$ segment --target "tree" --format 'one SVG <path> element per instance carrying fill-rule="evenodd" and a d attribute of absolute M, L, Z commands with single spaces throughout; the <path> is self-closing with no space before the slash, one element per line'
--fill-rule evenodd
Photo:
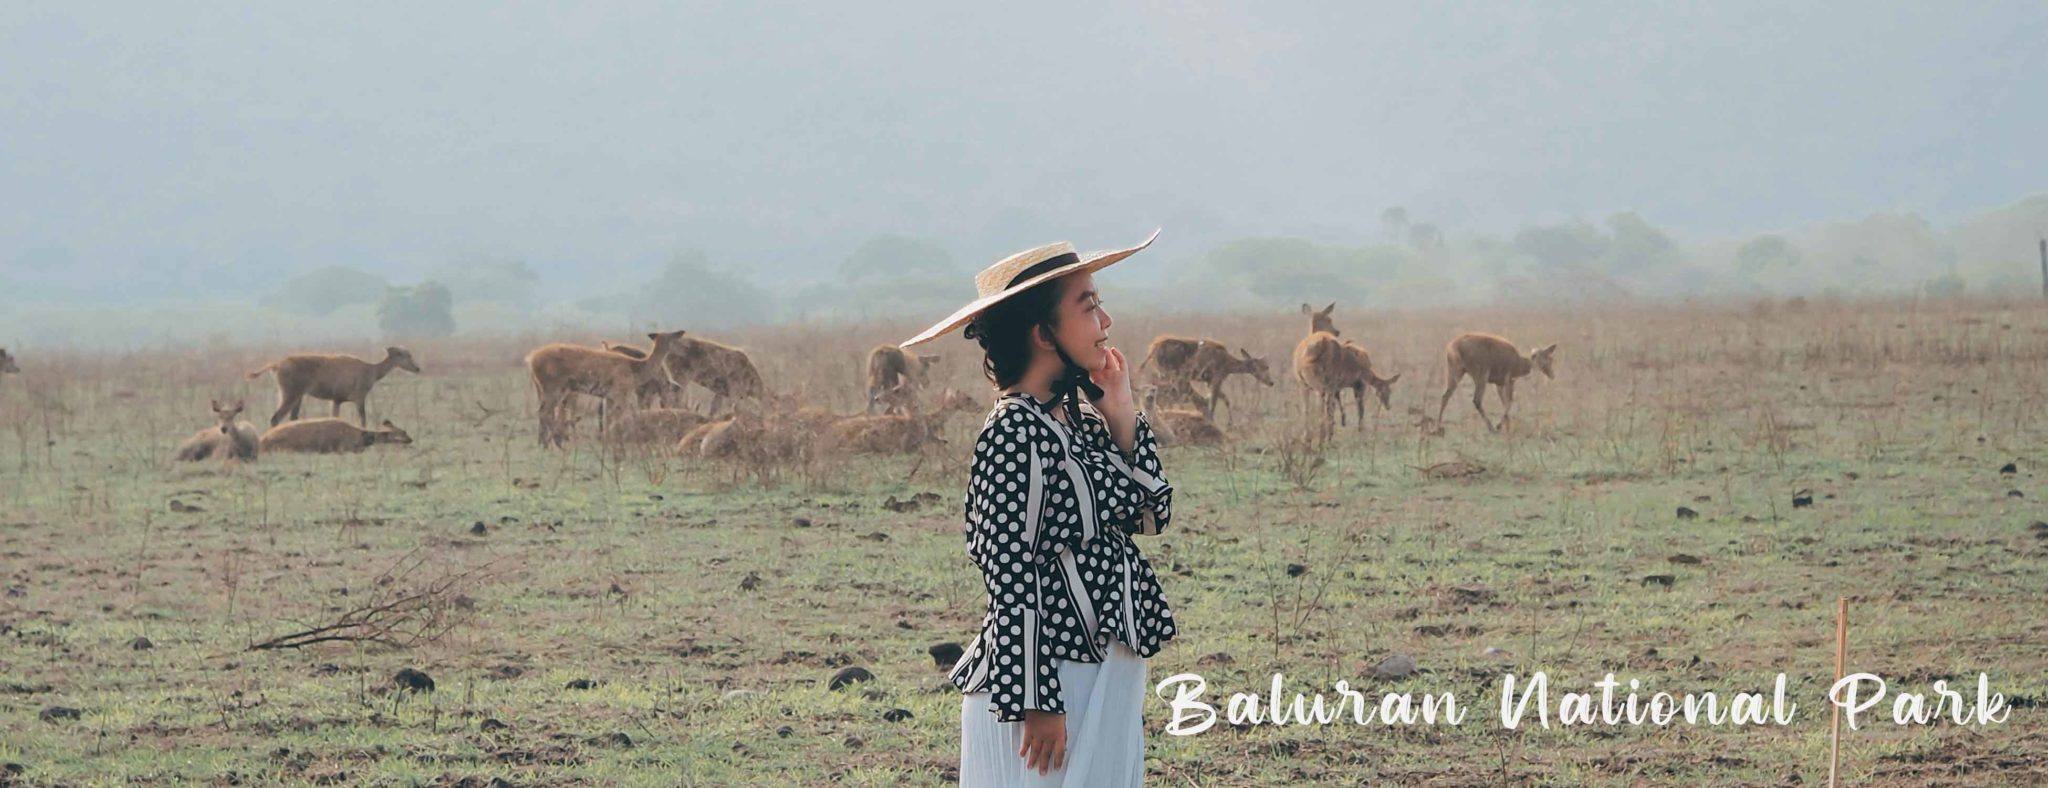
<path fill-rule="evenodd" d="M 636 319 L 654 321 L 662 327 L 695 328 L 701 326 L 725 327 L 771 320 L 771 299 L 767 291 L 737 273 L 713 265 L 705 252 L 693 250 L 675 255 L 655 279 L 638 292 L 620 299 Z"/>
<path fill-rule="evenodd" d="M 264 305 L 303 315 L 324 316 L 348 305 L 379 302 L 391 287 L 383 278 L 357 269 L 340 266 L 328 266 L 304 273 L 288 281 L 276 292 L 261 301 Z"/>
<path fill-rule="evenodd" d="M 1663 268 L 1677 261 L 1680 256 L 1679 248 L 1664 232 L 1650 224 L 1634 213 L 1625 211 L 1611 215 L 1606 222 L 1611 235 L 1606 254 L 1606 269 L 1615 273 L 1644 273 Z"/>
<path fill-rule="evenodd" d="M 1399 206 L 1393 206 L 1384 210 L 1381 215 L 1382 226 L 1391 244 L 1399 245 L 1408 232 L 1409 218 L 1405 207 Z"/>
<path fill-rule="evenodd" d="M 411 288 L 389 288 L 378 308 L 379 324 L 386 337 L 391 339 L 448 337 L 454 334 L 455 327 L 452 311 L 452 295 L 447 287 L 437 282 L 429 280 Z"/>
<path fill-rule="evenodd" d="M 1758 236 L 1746 242 L 1737 250 L 1735 258 L 1737 269 L 1746 276 L 1757 276 L 1769 271 L 1790 269 L 1798 265 L 1801 257 L 1798 249 L 1781 235 L 1767 233 Z"/>
<path fill-rule="evenodd" d="M 1425 258 L 1430 258 L 1443 249 L 1445 242 L 1443 233 L 1435 224 L 1428 222 L 1421 222 L 1410 225 L 1407 235 L 1409 245 Z"/>
<path fill-rule="evenodd" d="M 1596 227 L 1584 221 L 1576 221 L 1570 223 L 1541 227 L 1526 228 L 1518 232 L 1513 242 L 1514 249 L 1546 266 L 1554 268 L 1568 268 L 1589 265 L 1602 259 L 1610 245 L 1610 240 Z"/>
<path fill-rule="evenodd" d="M 465 302 L 488 301 L 517 305 L 531 305 L 533 288 L 539 277 L 526 262 L 518 260 L 481 258 L 462 261 L 442 268 L 435 275 L 436 280 L 445 283 L 454 297 Z"/>

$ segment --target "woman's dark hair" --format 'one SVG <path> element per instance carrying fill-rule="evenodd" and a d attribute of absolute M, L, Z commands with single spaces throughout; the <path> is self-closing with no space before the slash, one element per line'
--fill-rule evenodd
<path fill-rule="evenodd" d="M 965 327 L 965 336 L 978 342 L 984 353 L 983 372 L 997 388 L 1007 388 L 1019 382 L 1033 359 L 1032 333 L 1042 327 L 1049 340 L 1056 334 L 1060 300 L 1065 291 L 1064 277 L 1056 277 L 1025 290 L 982 311 Z M 1055 403 L 1064 398 L 1077 407 L 1073 393 L 1078 390 L 1095 399 L 1103 393 L 1089 378 L 1086 370 L 1078 366 L 1055 343 L 1055 349 L 1066 366 L 1065 372 L 1053 383 Z"/>

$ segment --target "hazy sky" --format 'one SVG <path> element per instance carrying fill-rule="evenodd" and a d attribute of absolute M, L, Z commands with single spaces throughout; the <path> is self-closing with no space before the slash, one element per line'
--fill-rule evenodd
<path fill-rule="evenodd" d="M 463 254 L 526 258 L 564 292 L 637 276 L 681 248 L 705 248 L 716 260 L 757 265 L 767 283 L 826 272 L 859 240 L 887 232 L 939 237 L 968 263 L 1062 236 L 1089 248 L 1124 243 L 1164 224 L 1160 250 L 1186 255 L 1231 234 L 1300 234 L 1334 241 L 1372 237 L 1388 204 L 1453 228 L 1509 230 L 1523 223 L 1631 209 L 1682 234 L 1738 233 L 1899 208 L 1941 219 L 2010 201 L 2048 185 L 2048 3 L 2002 3 L 1314 3 L 1191 2 L 1032 4 L 1027 10 L 958 3 L 573 3 L 549 11 L 505 10 L 497 3 L 6 3 L 0 19 L 0 282 L 117 299 L 203 288 L 231 296 L 266 291 L 290 273 L 332 263 L 360 266 L 402 281 Z"/>

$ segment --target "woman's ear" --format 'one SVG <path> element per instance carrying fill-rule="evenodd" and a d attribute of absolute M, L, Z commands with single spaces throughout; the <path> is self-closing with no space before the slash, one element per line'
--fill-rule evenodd
<path fill-rule="evenodd" d="M 1057 346 L 1050 326 L 1042 323 L 1033 326 L 1031 330 L 1031 339 L 1035 347 L 1047 350 L 1055 350 Z"/>

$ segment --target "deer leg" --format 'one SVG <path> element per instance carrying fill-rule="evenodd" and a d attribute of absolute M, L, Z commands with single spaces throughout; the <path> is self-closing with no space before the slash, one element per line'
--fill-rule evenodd
<path fill-rule="evenodd" d="M 270 420 L 270 426 L 276 426 L 283 421 L 290 412 L 294 404 L 292 398 L 286 393 L 280 392 L 280 403 Z"/>
<path fill-rule="evenodd" d="M 1436 423 L 1441 426 L 1448 401 L 1453 395 L 1464 374 L 1462 368 L 1452 364 L 1448 370 L 1448 381 L 1446 389 L 1441 398 L 1439 411 L 1436 417 Z"/>
<path fill-rule="evenodd" d="M 1483 409 L 1483 394 L 1487 384 L 1486 379 L 1474 377 L 1475 386 L 1472 400 L 1476 410 L 1488 427 L 1490 431 L 1498 432 L 1498 429 Z"/>
<path fill-rule="evenodd" d="M 1503 415 L 1501 419 L 1501 428 L 1506 429 L 1510 417 L 1512 406 L 1514 381 L 1511 379 L 1498 386 L 1498 394 L 1503 404 Z"/>
<path fill-rule="evenodd" d="M 355 402 L 359 420 L 359 425 L 367 430 L 367 412 L 366 397 Z"/>
<path fill-rule="evenodd" d="M 1357 418 L 1359 421 L 1359 428 L 1362 430 L 1366 423 L 1363 402 L 1365 387 L 1363 383 L 1355 383 L 1352 388 L 1355 402 Z"/>

